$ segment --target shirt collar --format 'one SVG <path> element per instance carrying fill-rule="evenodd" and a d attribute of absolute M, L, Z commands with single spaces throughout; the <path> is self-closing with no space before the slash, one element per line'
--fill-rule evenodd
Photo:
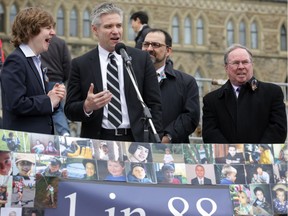
<path fill-rule="evenodd" d="M 19 48 L 21 49 L 25 56 L 26 57 L 39 57 L 40 55 L 37 56 L 29 46 L 28 44 L 20 44 Z"/>
<path fill-rule="evenodd" d="M 163 65 L 163 66 L 157 69 L 156 72 L 159 73 L 163 71 L 164 71 L 165 65 Z"/>
<path fill-rule="evenodd" d="M 149 25 L 147 24 L 143 24 L 140 28 L 138 32 L 142 31 L 142 30 L 144 27 L 145 26 Z"/>
<path fill-rule="evenodd" d="M 241 86 L 237 86 L 232 84 L 232 86 L 235 92 L 238 88 L 241 88 Z"/>
<path fill-rule="evenodd" d="M 108 61 L 108 56 L 110 52 L 109 52 L 102 47 L 100 46 L 102 45 L 98 44 L 99 54 L 101 56 Z M 115 51 L 111 52 L 115 55 L 116 61 L 120 62 L 121 56 L 122 55 L 117 54 Z"/>

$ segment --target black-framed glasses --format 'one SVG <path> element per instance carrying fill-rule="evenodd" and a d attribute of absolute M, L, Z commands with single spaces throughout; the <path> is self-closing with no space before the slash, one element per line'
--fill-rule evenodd
<path fill-rule="evenodd" d="M 156 42 L 148 42 L 146 41 L 142 43 L 142 47 L 147 48 L 151 45 L 153 49 L 163 47 L 161 46 L 166 46 L 167 48 L 167 45 Z"/>

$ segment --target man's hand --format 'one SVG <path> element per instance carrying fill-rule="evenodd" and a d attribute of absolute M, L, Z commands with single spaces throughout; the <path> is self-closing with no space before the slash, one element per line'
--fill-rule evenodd
<path fill-rule="evenodd" d="M 93 111 L 93 110 L 97 110 L 103 107 L 111 101 L 112 97 L 112 93 L 109 92 L 111 91 L 105 90 L 96 94 L 93 93 L 94 88 L 94 84 L 91 83 L 88 91 L 86 99 L 84 103 L 84 109 L 86 113 L 89 113 Z"/>

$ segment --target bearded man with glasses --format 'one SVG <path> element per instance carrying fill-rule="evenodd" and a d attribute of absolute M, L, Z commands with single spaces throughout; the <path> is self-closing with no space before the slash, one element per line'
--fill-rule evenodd
<path fill-rule="evenodd" d="M 161 92 L 162 108 L 162 122 L 164 130 L 164 135 L 162 139 L 162 143 L 189 143 L 189 135 L 194 132 L 198 125 L 200 116 L 200 110 L 198 86 L 194 77 L 186 73 L 174 69 L 172 61 L 170 59 L 172 52 L 172 38 L 167 32 L 161 29 L 153 29 L 148 32 L 142 45 L 142 49 L 149 53 L 157 73 Z M 163 149 L 167 148 L 163 145 Z"/>
<path fill-rule="evenodd" d="M 281 88 L 277 85 L 270 83 L 262 82 L 254 78 L 252 52 L 245 47 L 239 44 L 234 44 L 228 48 L 224 56 L 224 66 L 229 80 L 220 88 L 207 94 L 203 99 L 203 129 L 202 134 L 204 143 L 284 143 L 287 135 L 287 119 L 284 101 L 284 96 Z"/>

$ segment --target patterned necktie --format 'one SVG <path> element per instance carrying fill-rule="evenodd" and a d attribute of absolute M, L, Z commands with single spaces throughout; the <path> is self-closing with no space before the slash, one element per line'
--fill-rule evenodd
<path fill-rule="evenodd" d="M 122 113 L 121 109 L 120 92 L 119 87 L 118 72 L 118 68 L 115 59 L 115 55 L 111 53 L 109 53 L 108 58 L 111 60 L 108 62 L 107 69 L 107 87 L 109 91 L 114 95 L 108 105 L 108 120 L 111 124 L 117 128 L 119 127 L 119 126 L 122 122 Z"/>
<path fill-rule="evenodd" d="M 238 98 L 240 91 L 240 87 L 237 87 L 236 90 L 236 97 Z"/>

